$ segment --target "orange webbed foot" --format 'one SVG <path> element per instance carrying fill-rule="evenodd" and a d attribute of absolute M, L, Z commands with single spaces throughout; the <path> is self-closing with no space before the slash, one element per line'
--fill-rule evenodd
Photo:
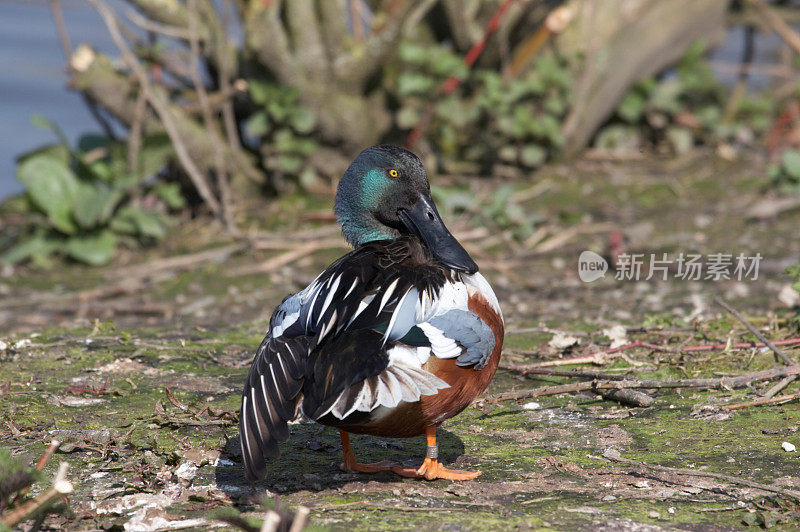
<path fill-rule="evenodd" d="M 437 459 L 425 458 L 422 464 L 419 468 L 406 468 L 398 466 L 391 469 L 394 473 L 404 477 L 431 480 L 441 479 L 455 481 L 473 480 L 483 473 L 480 471 L 467 471 L 448 469 L 443 466 Z"/>

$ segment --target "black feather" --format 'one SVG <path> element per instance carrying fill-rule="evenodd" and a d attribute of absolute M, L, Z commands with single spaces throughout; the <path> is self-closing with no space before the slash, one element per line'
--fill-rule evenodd
<path fill-rule="evenodd" d="M 396 344 L 391 341 L 383 343 L 383 334 L 402 294 L 413 288 L 434 296 L 454 274 L 433 259 L 425 246 L 415 237 L 404 237 L 394 240 L 368 242 L 331 264 L 316 280 L 318 291 L 312 304 L 311 296 L 300 309 L 298 319 L 274 339 L 269 333 L 258 348 L 243 394 L 240 434 L 247 478 L 254 481 L 266 475 L 266 460 L 279 456 L 278 443 L 289 438 L 287 422 L 293 420 L 300 409 L 313 420 L 326 414 L 341 395 L 353 385 L 380 374 L 388 365 L 388 350 Z M 287 318 L 287 309 L 280 305 L 270 318 L 270 330 Z M 368 296 L 374 297 L 364 310 L 350 323 L 361 302 Z M 380 308 L 387 289 L 396 280 L 397 284 L 384 306 Z M 322 309 L 337 277 L 339 281 L 327 307 Z M 323 326 L 327 334 L 319 338 Z"/>

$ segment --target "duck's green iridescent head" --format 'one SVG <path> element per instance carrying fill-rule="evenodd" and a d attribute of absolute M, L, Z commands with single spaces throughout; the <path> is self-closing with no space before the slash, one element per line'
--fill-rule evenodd
<path fill-rule="evenodd" d="M 406 235 L 415 235 L 423 241 L 435 258 L 450 268 L 473 273 L 479 269 L 468 254 L 446 228 L 440 217 L 430 194 L 430 187 L 424 167 L 416 155 L 400 147 L 389 145 L 380 145 L 365 149 L 351 164 L 339 182 L 334 210 L 345 238 L 354 248 L 371 241 L 393 239 Z"/>

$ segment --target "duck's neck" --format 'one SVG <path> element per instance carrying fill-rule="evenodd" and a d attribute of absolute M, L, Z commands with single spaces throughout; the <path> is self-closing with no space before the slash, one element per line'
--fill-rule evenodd
<path fill-rule="evenodd" d="M 348 213 L 337 212 L 337 218 L 342 227 L 342 233 L 346 241 L 352 246 L 356 248 L 368 242 L 379 240 L 395 239 L 399 236 L 399 232 L 382 224 L 371 216 L 354 216 Z"/>

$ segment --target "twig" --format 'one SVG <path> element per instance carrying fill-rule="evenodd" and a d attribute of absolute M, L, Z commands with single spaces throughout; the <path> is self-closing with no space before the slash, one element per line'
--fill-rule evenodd
<path fill-rule="evenodd" d="M 621 457 L 618 451 L 612 449 L 608 449 L 603 453 L 603 457 L 613 462 L 622 463 L 639 467 L 680 475 L 712 478 L 746 486 L 756 489 L 786 496 L 800 501 L 800 492 L 780 488 L 737 477 L 722 474 L 708 471 L 670 467 L 640 462 Z"/>
<path fill-rule="evenodd" d="M 539 333 L 560 334 L 572 336 L 588 336 L 588 333 L 581 331 L 567 331 L 545 327 L 527 327 L 529 328 L 512 329 L 505 332 L 505 335 L 523 334 L 532 333 Z"/>
<path fill-rule="evenodd" d="M 713 344 L 704 344 L 692 346 L 688 346 L 680 349 L 681 352 L 695 352 L 708 351 L 720 349 L 742 349 L 762 347 L 768 347 L 768 345 L 763 342 L 754 342 L 741 342 L 730 344 L 723 343 Z M 791 338 L 771 342 L 774 345 L 791 346 L 800 344 L 800 338 Z"/>
<path fill-rule="evenodd" d="M 232 97 L 240 90 L 235 87 L 231 87 L 231 79 L 232 75 L 229 55 L 229 42 L 227 33 L 227 29 L 229 25 L 231 3 L 227 0 L 223 0 L 222 5 L 222 10 L 223 18 L 221 26 L 222 35 L 221 42 L 218 47 L 219 82 L 220 91 L 225 97 L 222 104 L 222 115 L 227 139 L 232 152 L 238 157 L 244 156 L 241 145 L 232 102 Z M 221 193 L 225 194 L 224 189 Z"/>
<path fill-rule="evenodd" d="M 772 404 L 780 404 L 792 401 L 793 400 L 800 399 L 800 393 L 789 395 L 785 395 L 773 397 L 763 397 L 747 402 L 725 405 L 721 407 L 724 410 L 737 410 L 754 406 L 758 406 Z"/>
<path fill-rule="evenodd" d="M 275 532 L 280 524 L 281 519 L 280 515 L 276 512 L 272 510 L 268 510 L 266 514 L 261 527 L 260 532 Z"/>
<path fill-rule="evenodd" d="M 784 353 L 774 344 L 762 334 L 742 315 L 719 297 L 714 297 L 715 302 L 724 308 L 735 317 L 743 324 L 762 342 L 768 347 L 784 362 L 788 365 L 792 365 L 796 363 Z"/>
<path fill-rule="evenodd" d="M 797 375 L 791 375 L 786 377 L 767 391 L 764 393 L 763 397 L 768 398 L 774 397 L 778 393 L 788 386 L 792 382 L 797 379 Z"/>
<path fill-rule="evenodd" d="M 619 356 L 619 352 L 633 348 L 642 347 L 672 353 L 686 353 L 708 351 L 720 349 L 739 349 L 763 347 L 770 347 L 763 342 L 742 342 L 731 344 L 724 343 L 695 345 L 675 348 L 640 341 L 636 341 L 629 344 L 591 354 L 562 359 L 545 361 L 531 364 L 525 367 L 532 368 L 585 364 L 589 363 L 596 364 L 603 364 L 609 359 L 608 355 L 615 355 Z M 792 338 L 770 342 L 773 346 L 780 345 L 788 346 L 800 344 L 800 338 Z"/>
<path fill-rule="evenodd" d="M 298 507 L 291 525 L 289 532 L 301 532 L 304 528 L 310 511 L 308 507 L 302 505 Z"/>
<path fill-rule="evenodd" d="M 60 44 L 68 65 L 70 63 L 73 53 L 70 37 L 63 17 L 63 12 L 59 0 L 50 0 L 50 5 Z M 82 92 L 81 96 L 90 112 L 109 138 L 116 140 L 114 132 L 107 120 L 101 113 L 96 104 L 88 95 Z"/>
<path fill-rule="evenodd" d="M 247 243 L 237 243 L 199 252 L 165 258 L 115 269 L 108 272 L 107 277 L 127 279 L 147 277 L 166 270 L 179 270 L 189 268 L 196 268 L 200 264 L 206 262 L 222 262 L 232 255 L 247 249 Z"/>
<path fill-rule="evenodd" d="M 22 521 L 28 518 L 34 513 L 44 508 L 57 499 L 72 492 L 74 488 L 71 482 L 66 479 L 66 475 L 69 465 L 67 462 L 62 462 L 57 473 L 52 486 L 46 491 L 29 501 L 9 512 L 0 519 L 0 523 L 9 527 L 13 527 Z"/>
<path fill-rule="evenodd" d="M 140 90 L 135 104 L 133 120 L 129 132 L 127 144 L 128 150 L 127 157 L 128 171 L 132 173 L 138 172 L 139 168 L 139 157 L 142 141 L 142 133 L 144 120 L 147 107 L 147 100 L 144 91 Z"/>
<path fill-rule="evenodd" d="M 748 3 L 755 7 L 768 24 L 775 32 L 779 34 L 782 39 L 798 53 L 800 53 L 800 35 L 778 15 L 777 15 L 767 3 L 762 0 L 747 0 Z"/>
<path fill-rule="evenodd" d="M 50 5 L 60 44 L 68 64 L 72 55 L 72 47 L 70 39 L 63 16 L 63 14 L 59 0 L 50 0 Z"/>
<path fill-rule="evenodd" d="M 200 105 L 204 124 L 208 133 L 209 137 L 213 137 L 216 129 L 216 123 L 212 113 L 208 95 L 200 71 L 200 47 L 198 34 L 197 11 L 196 0 L 188 0 L 187 6 L 189 21 L 189 39 L 191 55 L 191 62 L 190 74 Z M 213 143 L 214 163 L 218 183 L 220 191 L 222 220 L 227 231 L 232 234 L 238 233 L 233 218 L 230 193 L 228 186 L 228 171 L 221 146 L 217 143 Z"/>
<path fill-rule="evenodd" d="M 638 407 L 647 407 L 652 405 L 654 401 L 654 398 L 643 392 L 629 389 L 613 389 L 599 393 L 605 400 L 612 400 L 626 405 Z"/>
<path fill-rule="evenodd" d="M 609 355 L 622 356 L 622 351 L 638 347 L 642 347 L 660 351 L 677 353 L 678 351 L 674 348 L 649 343 L 637 340 L 637 341 L 614 348 L 609 349 L 591 354 L 562 359 L 551 360 L 530 364 L 528 368 L 584 364 L 590 363 L 595 364 L 603 364 L 608 360 Z"/>
<path fill-rule="evenodd" d="M 56 439 L 52 439 L 50 443 L 41 456 L 35 465 L 35 469 L 38 471 L 42 471 L 54 454 L 60 445 L 62 443 Z M 29 487 L 25 487 L 17 496 L 15 500 L 19 500 L 27 495 Z"/>
<path fill-rule="evenodd" d="M 512 77 L 516 77 L 529 62 L 536 53 L 547 41 L 551 37 L 563 32 L 574 17 L 576 9 L 574 6 L 561 5 L 552 10 L 546 17 L 544 22 L 538 30 L 527 40 L 518 47 L 513 56 L 509 69 L 509 73 Z"/>
<path fill-rule="evenodd" d="M 41 472 L 57 450 L 61 443 L 58 439 L 52 439 L 50 443 L 40 458 L 35 465 L 35 469 Z"/>
<path fill-rule="evenodd" d="M 236 276 L 268 273 L 277 269 L 314 252 L 323 249 L 341 246 L 340 242 L 324 241 L 311 241 L 269 259 L 259 264 L 253 265 L 247 265 L 227 271 L 224 273 L 229 276 Z"/>
<path fill-rule="evenodd" d="M 637 388 L 652 388 L 656 389 L 669 388 L 693 388 L 726 389 L 742 388 L 756 381 L 767 380 L 800 374 L 800 364 L 791 366 L 784 366 L 746 374 L 735 377 L 728 377 L 697 379 L 682 379 L 668 380 L 646 379 L 598 380 L 535 388 L 526 390 L 507 392 L 486 397 L 485 399 L 493 401 L 514 400 L 580 391 L 593 390 Z"/>
<path fill-rule="evenodd" d="M 122 35 L 114 12 L 101 0 L 89 0 L 103 19 L 113 40 L 120 51 L 123 60 L 136 76 L 148 101 L 158 115 L 173 145 L 178 159 L 203 200 L 215 216 L 221 217 L 221 206 L 213 194 L 204 176 L 192 159 L 182 139 L 168 107 L 156 93 L 150 82 L 146 72 L 133 53 Z"/>
<path fill-rule="evenodd" d="M 172 38 L 181 39 L 188 41 L 191 37 L 190 32 L 183 28 L 159 23 L 145 17 L 133 10 L 128 10 L 126 13 L 127 18 L 135 25 L 146 31 Z"/>
<path fill-rule="evenodd" d="M 576 377 L 592 379 L 613 380 L 625 380 L 626 376 L 608 373 L 604 373 L 592 371 L 570 370 L 558 370 L 518 364 L 510 364 L 502 361 L 499 366 L 502 369 L 516 371 L 524 375 L 532 374 L 537 375 L 544 375 L 573 378 Z"/>

